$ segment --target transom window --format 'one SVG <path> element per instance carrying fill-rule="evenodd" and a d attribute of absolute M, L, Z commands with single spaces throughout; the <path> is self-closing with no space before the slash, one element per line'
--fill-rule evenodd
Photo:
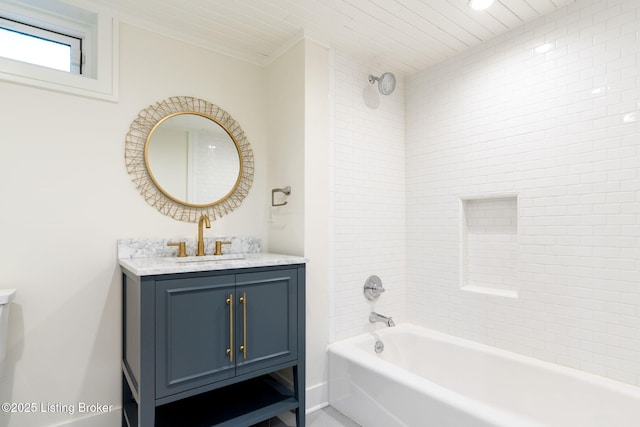
<path fill-rule="evenodd" d="M 62 0 L 0 0 L 0 81 L 11 82 L 51 90 L 110 101 L 117 101 L 118 22 L 107 10 L 90 2 Z M 73 3 L 83 3 L 82 8 Z"/>
<path fill-rule="evenodd" d="M 76 37 L 0 17 L 0 56 L 15 60 L 64 71 L 75 74 L 82 74 L 82 40 Z"/>

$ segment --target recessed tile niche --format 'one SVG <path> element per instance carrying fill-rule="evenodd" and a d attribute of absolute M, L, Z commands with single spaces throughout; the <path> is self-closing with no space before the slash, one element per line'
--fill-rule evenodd
<path fill-rule="evenodd" d="M 461 239 L 460 246 L 461 252 L 460 285 L 463 290 L 509 297 L 517 297 L 518 267 L 518 257 L 517 196 L 495 196 L 497 197 L 467 198 L 461 198 Z"/>

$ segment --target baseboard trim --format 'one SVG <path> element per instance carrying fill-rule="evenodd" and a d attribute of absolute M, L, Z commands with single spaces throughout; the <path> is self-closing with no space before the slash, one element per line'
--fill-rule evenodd
<path fill-rule="evenodd" d="M 328 386 L 327 382 L 323 382 L 306 388 L 306 408 L 305 413 L 309 414 L 323 408 L 328 406 Z"/>
<path fill-rule="evenodd" d="M 120 425 L 122 417 L 121 407 L 115 407 L 109 411 L 103 414 L 95 414 L 54 425 L 60 427 L 112 427 L 118 425 Z"/>

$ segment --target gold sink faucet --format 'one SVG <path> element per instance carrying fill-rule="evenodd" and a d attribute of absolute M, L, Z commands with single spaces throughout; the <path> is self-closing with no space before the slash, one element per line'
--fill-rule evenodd
<path fill-rule="evenodd" d="M 205 224 L 206 228 L 210 228 L 210 221 L 208 216 L 202 215 L 199 220 L 198 225 L 198 244 L 196 256 L 204 256 L 205 254 L 204 248 L 203 227 L 203 223 Z"/>

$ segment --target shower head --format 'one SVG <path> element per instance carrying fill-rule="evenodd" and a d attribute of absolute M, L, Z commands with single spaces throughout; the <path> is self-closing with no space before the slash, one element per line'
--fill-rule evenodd
<path fill-rule="evenodd" d="M 385 95 L 389 95 L 395 90 L 396 80 L 394 74 L 390 72 L 384 72 L 380 77 L 376 77 L 372 75 L 369 75 L 369 81 L 372 85 L 378 80 L 378 89 L 381 94 Z"/>

